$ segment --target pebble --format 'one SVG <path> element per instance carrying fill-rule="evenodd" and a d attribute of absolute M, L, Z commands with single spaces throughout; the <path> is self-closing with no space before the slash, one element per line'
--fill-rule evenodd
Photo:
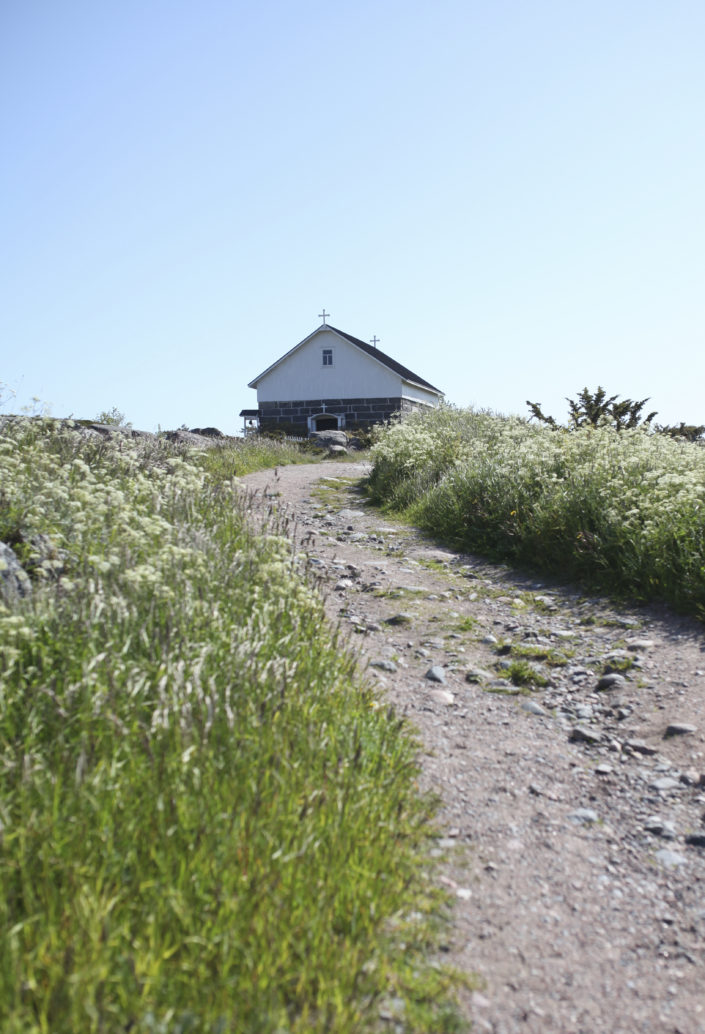
<path fill-rule="evenodd" d="M 434 665 L 426 672 L 425 677 L 431 681 L 442 683 L 445 683 L 445 671 L 443 667 L 439 665 Z"/>
<path fill-rule="evenodd" d="M 486 645 L 495 645 L 498 641 L 496 637 L 490 633 L 486 635 L 482 638 L 481 642 Z"/>
<path fill-rule="evenodd" d="M 612 766 L 608 764 L 604 763 L 596 766 L 595 770 L 596 774 L 601 775 L 608 775 L 612 774 L 613 770 Z"/>
<path fill-rule="evenodd" d="M 685 843 L 690 846 L 701 848 L 705 848 L 705 833 L 698 833 L 694 834 L 690 834 L 685 837 Z"/>
<path fill-rule="evenodd" d="M 527 712 L 535 715 L 544 716 L 547 714 L 546 710 L 534 701 L 525 699 L 521 703 L 521 708 Z"/>
<path fill-rule="evenodd" d="M 343 578 L 338 581 L 335 586 L 335 591 L 344 591 L 352 588 L 354 584 L 352 580 L 348 578 Z"/>
<path fill-rule="evenodd" d="M 454 695 L 447 690 L 439 689 L 434 689 L 429 694 L 430 698 L 438 703 L 446 705 L 450 705 L 454 703 L 455 698 Z"/>

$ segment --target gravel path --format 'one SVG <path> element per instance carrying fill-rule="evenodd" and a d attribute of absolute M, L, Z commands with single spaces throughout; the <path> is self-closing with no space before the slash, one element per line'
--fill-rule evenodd
<path fill-rule="evenodd" d="M 320 582 L 328 616 L 347 630 L 365 668 L 397 709 L 411 718 L 421 737 L 423 782 L 442 797 L 440 852 L 451 855 L 442 878 L 458 900 L 444 959 L 479 977 L 479 990 L 463 999 L 475 1030 L 504 1034 L 632 1034 L 636 1032 L 705 1033 L 705 634 L 702 626 L 655 608 L 625 608 L 440 548 L 413 530 L 373 511 L 350 483 L 367 473 L 363 464 L 325 462 L 259 473 L 244 478 L 253 510 L 275 508 L 290 518 L 290 531 Z M 530 665 L 547 684 L 520 691 L 505 675 L 521 676 L 518 660 Z"/>

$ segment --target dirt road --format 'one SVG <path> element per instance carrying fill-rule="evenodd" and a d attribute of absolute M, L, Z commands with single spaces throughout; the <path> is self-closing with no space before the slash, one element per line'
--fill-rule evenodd
<path fill-rule="evenodd" d="M 421 736 L 423 779 L 443 800 L 438 850 L 450 855 L 442 877 L 457 901 L 445 958 L 480 979 L 480 988 L 463 1002 L 477 1030 L 503 1034 L 636 1034 L 703 1034 L 705 1030 L 705 628 L 660 609 L 624 608 L 442 548 L 369 507 L 350 482 L 366 474 L 363 465 L 327 462 L 259 473 L 243 479 L 254 509 L 273 506 L 290 517 L 290 530 L 318 578 L 329 618 L 347 629 L 367 671 L 398 710 L 411 718 Z M 520 685 L 529 675 L 545 685 Z"/>

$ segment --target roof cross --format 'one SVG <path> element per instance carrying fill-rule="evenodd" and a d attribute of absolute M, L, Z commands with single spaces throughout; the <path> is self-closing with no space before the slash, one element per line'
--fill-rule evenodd
<path fill-rule="evenodd" d="M 374 348 L 376 349 L 378 341 L 381 340 L 375 335 L 374 334 L 373 339 L 370 339 L 370 343 L 372 343 Z"/>
<path fill-rule="evenodd" d="M 326 318 L 330 316 L 330 313 L 326 313 L 325 307 L 322 312 L 319 316 L 323 321 L 324 326 L 326 323 Z"/>

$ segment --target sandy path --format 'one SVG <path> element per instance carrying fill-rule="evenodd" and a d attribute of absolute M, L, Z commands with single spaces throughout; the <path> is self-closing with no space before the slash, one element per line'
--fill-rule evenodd
<path fill-rule="evenodd" d="M 516 1032 L 703 1034 L 705 1024 L 705 629 L 657 609 L 622 609 L 565 587 L 553 586 L 438 547 L 411 529 L 380 516 L 343 479 L 362 477 L 364 466 L 328 462 L 258 473 L 242 480 L 252 494 L 252 509 L 273 506 L 290 518 L 290 533 L 309 556 L 332 621 L 340 622 L 388 699 L 417 725 L 423 745 L 423 781 L 442 797 L 440 852 L 459 844 L 442 876 L 458 900 L 444 958 L 480 978 L 482 988 L 463 1001 L 476 1030 L 505 1034 Z M 529 659 L 549 684 L 526 695 L 501 694 L 501 667 L 516 658 L 518 650 L 549 657 Z M 596 686 L 605 669 L 631 663 L 621 683 L 598 692 Z M 433 667 L 442 681 L 426 677 Z M 666 737 L 669 725 L 683 727 Z"/>

